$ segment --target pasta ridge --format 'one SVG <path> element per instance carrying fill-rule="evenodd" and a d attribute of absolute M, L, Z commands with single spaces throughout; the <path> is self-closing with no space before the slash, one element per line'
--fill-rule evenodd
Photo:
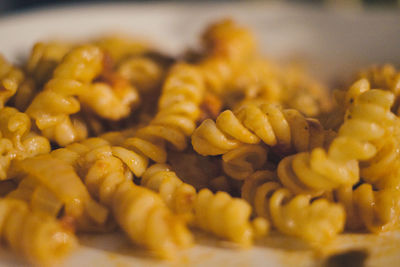
<path fill-rule="evenodd" d="M 370 159 L 376 154 L 377 148 L 373 143 L 384 136 L 386 127 L 393 124 L 394 115 L 389 111 L 395 97 L 389 92 L 375 89 L 369 90 L 368 84 L 366 90 L 353 99 L 352 103 L 347 110 L 344 122 L 338 131 L 338 135 L 332 142 L 327 151 L 321 148 L 314 149 L 310 152 L 305 152 L 286 157 L 278 164 L 278 175 L 281 182 L 294 193 L 308 193 L 314 195 L 321 195 L 323 192 L 332 190 L 341 186 L 354 185 L 360 179 L 358 162 Z M 362 80 L 355 83 L 358 85 L 369 81 Z"/>
<path fill-rule="evenodd" d="M 242 198 L 249 202 L 252 206 L 256 215 L 266 218 L 272 222 L 273 226 L 281 232 L 289 235 L 298 237 L 314 244 L 320 244 L 328 241 L 332 239 L 343 230 L 345 221 L 345 213 L 343 207 L 339 204 L 334 203 L 322 198 L 314 200 L 310 195 L 302 194 L 294 195 L 279 183 L 275 172 L 265 170 L 256 172 L 245 180 L 242 189 Z"/>
<path fill-rule="evenodd" d="M 77 241 L 73 233 L 63 227 L 61 223 L 50 217 L 37 212 L 30 211 L 26 203 L 20 200 L 5 198 L 0 199 L 0 237 L 9 247 L 27 257 L 30 262 L 37 264 L 48 264 L 53 263 L 66 255 L 77 246 Z"/>
<path fill-rule="evenodd" d="M 143 187 L 138 186 L 133 183 L 130 168 L 140 167 L 132 156 L 132 152 L 121 147 L 111 147 L 105 139 L 97 138 L 92 138 L 79 143 L 70 145 L 58 152 L 58 157 L 67 161 L 74 165 L 91 195 L 101 203 L 109 208 L 114 215 L 117 222 L 128 235 L 133 242 L 146 246 L 162 258 L 174 258 L 179 248 L 190 246 L 192 242 L 192 237 L 185 224 L 181 219 L 171 213 L 159 195 Z M 70 153 L 78 154 L 79 156 L 70 156 Z"/>
<path fill-rule="evenodd" d="M 257 144 L 262 142 L 271 147 L 281 154 L 285 155 L 295 151 L 300 152 L 307 151 L 316 147 L 324 146 L 328 139 L 325 131 L 317 120 L 305 117 L 295 110 L 287 109 L 282 110 L 277 104 L 265 103 L 259 106 L 251 104 L 245 106 L 235 111 L 227 110 L 221 113 L 217 118 L 215 122 L 210 119 L 205 120 L 194 132 L 192 136 L 192 144 L 195 151 L 202 155 L 218 155 L 226 153 L 244 144 Z"/>
<path fill-rule="evenodd" d="M 122 146 L 153 160 L 158 163 L 165 163 L 167 159 L 166 142 L 172 145 L 176 150 L 181 151 L 187 147 L 186 137 L 191 135 L 195 127 L 195 123 L 200 113 L 199 106 L 203 98 L 204 88 L 202 77 L 200 73 L 196 67 L 185 63 L 177 63 L 171 70 L 164 83 L 160 97 L 158 107 L 158 111 L 153 120 L 146 126 L 139 128 L 134 135 L 135 136 L 126 139 Z"/>
<path fill-rule="evenodd" d="M 400 195 L 397 189 L 391 188 L 386 188 L 378 190 L 374 190 L 371 184 L 363 183 L 354 189 L 348 186 L 339 188 L 333 192 L 333 195 L 336 200 L 343 205 L 346 211 L 347 218 L 346 221 L 346 227 L 352 230 L 366 229 L 374 233 L 392 230 L 398 228 L 399 223 L 400 205 Z"/>
<path fill-rule="evenodd" d="M 12 162 L 35 156 L 41 154 L 45 154 L 50 152 L 50 143 L 46 138 L 37 134 L 31 130 L 31 122 L 29 117 L 24 113 L 20 112 L 16 109 L 11 107 L 5 107 L 0 110 L 0 132 L 1 136 L 0 141 L 1 146 L 0 169 L 0 180 L 4 180 L 7 179 L 8 170 Z"/>
<path fill-rule="evenodd" d="M 232 197 L 228 194 L 224 192 L 213 193 L 207 189 L 202 189 L 197 193 L 192 186 L 181 181 L 167 164 L 155 164 L 146 170 L 141 180 L 141 184 L 159 193 L 168 206 L 175 212 L 184 216 L 194 226 L 227 239 L 245 247 L 251 245 L 255 237 L 264 235 L 267 233 L 269 226 L 268 222 L 260 218 L 250 221 L 251 208 L 244 200 Z"/>

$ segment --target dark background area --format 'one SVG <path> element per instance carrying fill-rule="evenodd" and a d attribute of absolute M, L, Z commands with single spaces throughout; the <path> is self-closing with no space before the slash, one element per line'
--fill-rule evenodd
<path fill-rule="evenodd" d="M 131 1 L 127 0 L 123 1 L 103 0 L 41 0 L 0 0 L 0 15 L 15 12 L 21 11 L 28 10 L 32 8 L 38 8 L 42 7 L 59 5 L 83 3 L 111 3 L 120 2 L 124 3 L 131 2 L 148 2 L 150 1 L 142 0 Z M 320 5 L 327 3 L 332 4 L 336 2 L 340 4 L 347 4 L 351 3 L 362 4 L 368 6 L 398 7 L 400 3 L 400 0 L 336 0 L 338 1 L 332 0 L 280 0 L 283 2 L 289 2 L 304 3 Z M 184 2 L 193 1 L 199 2 L 199 0 L 179 0 L 173 2 Z M 243 2 L 258 1 L 262 1 L 260 0 L 242 0 Z M 214 0 L 211 2 L 221 1 L 225 1 L 223 0 Z M 168 2 L 166 1 L 162 1 L 158 0 L 158 2 Z"/>

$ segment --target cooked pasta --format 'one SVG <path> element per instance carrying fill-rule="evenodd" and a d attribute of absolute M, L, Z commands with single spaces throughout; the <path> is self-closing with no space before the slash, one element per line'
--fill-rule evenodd
<path fill-rule="evenodd" d="M 250 58 L 254 53 L 255 45 L 254 36 L 247 30 L 239 26 L 233 21 L 229 19 L 226 19 L 211 25 L 205 31 L 202 37 L 203 45 L 206 51 L 207 55 L 203 60 L 200 65 L 206 88 L 210 91 L 220 96 L 224 94 L 237 68 L 240 68 L 240 63 Z"/>
<path fill-rule="evenodd" d="M 38 264 L 50 264 L 68 254 L 77 245 L 77 241 L 73 233 L 66 229 L 57 221 L 53 218 L 40 213 L 30 211 L 27 205 L 23 201 L 9 198 L 2 198 L 0 201 L 0 239 L 4 242 L 12 249 L 24 256 L 33 263 Z"/>
<path fill-rule="evenodd" d="M 32 101 L 27 110 L 27 114 L 35 120 L 37 126 L 45 136 L 61 145 L 65 145 L 83 139 L 87 136 L 86 126 L 76 120 L 71 119 L 70 115 L 74 114 L 80 111 L 80 101 L 91 109 L 100 116 L 108 119 L 115 120 L 128 115 L 134 103 L 138 101 L 138 95 L 135 89 L 123 78 L 108 72 L 102 74 L 104 67 L 104 53 L 96 46 L 87 45 L 72 49 L 63 59 L 53 72 L 53 77 L 46 84 L 43 91 L 38 93 Z M 92 82 L 101 75 L 105 82 Z"/>
<path fill-rule="evenodd" d="M 44 185 L 37 180 L 33 177 L 26 177 L 18 184 L 18 188 L 10 192 L 7 196 L 9 198 L 13 198 L 22 200 L 26 202 L 29 206 L 32 211 L 45 214 L 54 218 L 61 214 L 64 204 L 57 196 Z"/>
<path fill-rule="evenodd" d="M 236 198 L 232 198 L 227 192 L 218 192 L 214 195 L 209 189 L 202 189 L 199 192 L 194 205 L 194 219 L 195 225 L 204 230 L 233 241 L 238 244 L 245 247 L 251 245 L 254 237 L 265 235 L 269 228 L 268 222 L 260 218 L 250 221 L 251 208 L 244 200 Z"/>
<path fill-rule="evenodd" d="M 377 149 L 372 142 L 378 140 L 384 136 L 385 128 L 393 122 L 395 116 L 389 111 L 395 97 L 389 92 L 373 89 L 363 93 L 354 99 L 354 104 L 348 108 L 347 114 L 344 122 L 340 128 L 337 136 L 332 142 L 327 151 L 321 148 L 317 148 L 309 152 L 304 152 L 284 158 L 279 164 L 278 171 L 278 175 L 281 182 L 293 192 L 298 193 L 302 192 L 316 195 L 320 194 L 324 191 L 328 191 L 343 186 L 352 186 L 360 179 L 359 172 L 358 160 L 364 161 L 372 158 L 376 154 Z"/>
<path fill-rule="evenodd" d="M 327 200 L 322 198 L 314 200 L 310 195 L 301 194 L 295 195 L 281 185 L 278 181 L 276 173 L 269 171 L 258 171 L 246 179 L 242 188 L 242 197 L 252 205 L 256 214 L 265 218 L 268 218 L 279 231 L 286 234 L 296 236 L 318 245 L 330 240 L 343 230 L 345 219 L 345 213 L 343 208 L 338 204 L 332 203 Z"/>
<path fill-rule="evenodd" d="M 164 71 L 163 66 L 154 60 L 149 57 L 141 56 L 139 57 L 135 57 L 129 58 L 122 62 L 118 67 L 118 73 L 123 77 L 128 80 L 142 92 L 146 93 L 154 91 L 161 83 L 164 75 Z"/>
<path fill-rule="evenodd" d="M 355 189 L 348 187 L 341 187 L 334 192 L 334 195 L 338 202 L 342 204 L 346 211 L 346 224 L 349 229 L 354 230 L 366 228 L 368 230 L 375 233 L 385 231 L 392 230 L 398 228 L 400 209 L 400 195 L 398 189 L 392 188 L 384 189 L 376 191 L 372 189 L 372 185 L 367 183 L 363 183 Z"/>
<path fill-rule="evenodd" d="M 3 108 L 7 102 L 17 91 L 22 84 L 24 80 L 25 76 L 23 72 L 19 69 L 15 67 L 8 62 L 6 60 L 1 54 L 0 56 L 0 108 Z"/>
<path fill-rule="evenodd" d="M 28 73 L 35 81 L 38 85 L 42 85 L 50 79 L 53 71 L 61 61 L 66 54 L 72 49 L 72 44 L 64 42 L 58 41 L 52 41 L 50 42 L 39 42 L 34 45 L 30 54 L 26 67 Z"/>
<path fill-rule="evenodd" d="M 46 202 L 52 202 L 56 197 L 56 202 L 61 202 L 63 205 L 64 214 L 72 218 L 76 221 L 77 229 L 82 231 L 100 228 L 107 222 L 108 214 L 108 210 L 103 206 L 92 199 L 87 189 L 79 177 L 74 170 L 72 166 L 48 154 L 38 156 L 20 161 L 14 171 L 16 176 L 28 179 L 33 179 L 38 183 L 34 190 L 44 194 L 41 195 L 48 198 Z M 28 201 L 35 207 L 37 203 L 32 193 L 32 198 Z M 44 213 L 49 213 L 46 206 Z M 21 187 L 26 185 L 22 182 Z"/>
<path fill-rule="evenodd" d="M 372 88 L 377 88 L 390 91 L 395 95 L 395 102 L 392 109 L 396 114 L 399 114 L 399 110 L 398 110 L 400 102 L 399 98 L 400 90 L 399 92 L 400 84 L 400 73 L 392 64 L 386 64 L 381 66 L 373 66 L 365 70 L 359 72 L 359 78 L 364 78 L 368 79 L 371 84 Z"/>
<path fill-rule="evenodd" d="M 164 205 L 162 201 L 158 195 L 142 187 L 136 186 L 131 181 L 125 181 L 117 187 L 112 204 L 114 215 L 121 226 L 131 239 L 140 244 L 144 244 L 163 258 L 173 258 L 176 254 L 178 248 L 183 248 L 191 245 L 192 241 L 192 237 L 185 226 L 179 218 L 172 216 L 168 209 Z"/>
<path fill-rule="evenodd" d="M 273 147 L 282 154 L 287 154 L 293 150 L 298 152 L 307 151 L 316 147 L 324 146 L 327 138 L 324 130 L 318 121 L 314 119 L 308 119 L 295 110 L 283 110 L 274 104 L 263 104 L 259 107 L 255 105 L 247 105 L 234 112 L 227 110 L 221 113 L 218 117 L 215 122 L 209 119 L 204 121 L 195 131 L 192 136 L 192 145 L 197 152 L 203 155 L 217 155 L 226 153 L 233 149 L 237 148 L 243 144 L 257 144 L 262 141 L 266 144 Z"/>
<path fill-rule="evenodd" d="M 31 130 L 31 122 L 28 116 L 24 113 L 20 112 L 16 109 L 11 107 L 5 107 L 0 110 L 0 134 L 1 132 L 0 144 L 2 153 L 0 159 L 0 180 L 5 180 L 7 177 L 8 168 L 13 161 L 23 160 L 25 158 L 32 157 L 41 154 L 47 154 L 50 150 L 50 145 L 48 140 L 44 137 L 37 134 Z"/>
<path fill-rule="evenodd" d="M 92 138 L 79 143 L 71 144 L 65 148 L 52 151 L 53 155 L 75 167 L 91 195 L 101 203 L 109 208 L 119 225 L 129 236 L 134 242 L 147 247 L 163 258 L 175 258 L 178 248 L 189 246 L 192 242 L 192 238 L 183 221 L 177 217 L 173 216 L 164 203 L 161 197 L 151 191 L 133 184 L 130 168 L 135 175 L 142 174 L 141 169 L 146 168 L 137 163 L 135 156 L 132 152 L 121 147 L 112 147 L 102 138 Z"/>
<path fill-rule="evenodd" d="M 163 199 L 172 210 L 179 214 L 183 215 L 197 227 L 210 232 L 244 246 L 249 246 L 257 235 L 264 235 L 268 230 L 268 222 L 259 219 L 255 220 L 253 225 L 249 218 L 251 209 L 243 200 L 232 198 L 226 193 L 218 192 L 214 194 L 207 189 L 201 189 L 197 195 L 195 190 L 191 185 L 182 182 L 170 168 L 167 164 L 156 164 L 147 169 L 141 179 L 141 184 L 159 193 Z"/>
<path fill-rule="evenodd" d="M 195 127 L 195 122 L 199 115 L 199 106 L 202 100 L 204 90 L 202 77 L 197 68 L 188 64 L 179 63 L 173 66 L 164 84 L 159 100 L 158 107 L 158 111 L 153 120 L 147 125 L 137 130 L 135 136 L 127 139 L 124 143 L 123 146 L 132 150 L 136 153 L 143 155 L 158 163 L 165 163 L 167 159 L 167 153 L 165 147 L 165 142 L 169 143 L 177 150 L 182 151 L 187 147 L 186 137 L 191 135 Z"/>
<path fill-rule="evenodd" d="M 148 249 L 161 259 L 177 259 L 180 250 L 191 246 L 195 240 L 190 229 L 207 232 L 240 247 L 249 247 L 257 239 L 267 235 L 271 227 L 279 232 L 305 241 L 315 249 L 325 248 L 341 231 L 365 231 L 376 233 L 400 229 L 400 133 L 399 102 L 400 74 L 392 65 L 374 66 L 358 73 L 359 78 L 346 89 L 334 91 L 332 99 L 328 89 L 307 73 L 301 65 L 294 62 L 282 65 L 262 55 L 258 49 L 254 34 L 229 18 L 212 23 L 202 34 L 199 49 L 172 56 L 163 53 L 144 41 L 126 36 L 107 36 L 79 42 L 53 41 L 36 43 L 26 61 L 14 66 L 0 56 L 0 238 L 2 243 L 37 265 L 51 265 L 78 244 L 74 233 L 109 233 L 119 228 L 133 243 Z"/>
<path fill-rule="evenodd" d="M 173 211 L 178 214 L 190 214 L 196 197 L 196 191 L 192 185 L 182 182 L 171 169 L 169 165 L 163 164 L 154 164 L 145 171 L 140 180 L 140 184 L 157 192 L 158 192 L 167 205 Z"/>
<path fill-rule="evenodd" d="M 148 43 L 131 37 L 127 35 L 121 35 L 115 34 L 113 35 L 109 35 L 103 36 L 98 39 L 93 41 L 95 45 L 96 45 L 109 54 L 112 59 L 117 63 L 125 59 L 130 56 L 135 56 L 143 54 L 148 51 L 149 51 L 150 47 Z"/>

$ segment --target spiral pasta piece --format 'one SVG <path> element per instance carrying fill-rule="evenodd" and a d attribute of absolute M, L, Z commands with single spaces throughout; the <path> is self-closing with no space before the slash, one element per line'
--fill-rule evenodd
<path fill-rule="evenodd" d="M 85 45 L 73 49 L 67 54 L 56 68 L 53 73 L 52 79 L 47 82 L 43 90 L 35 96 L 27 110 L 27 114 L 35 120 L 36 124 L 45 136 L 63 146 L 76 141 L 84 139 L 87 135 L 87 129 L 83 123 L 75 119 L 71 119 L 70 115 L 77 113 L 81 110 L 80 101 L 91 108 L 96 113 L 108 119 L 114 120 L 128 115 L 133 104 L 139 99 L 136 90 L 132 87 L 123 79 L 109 73 L 103 73 L 106 65 L 104 64 L 105 55 L 98 47 L 90 45 Z M 105 82 L 93 82 L 102 73 Z"/>
<path fill-rule="evenodd" d="M 195 122 L 199 115 L 199 106 L 202 100 L 204 89 L 201 76 L 198 70 L 193 66 L 183 63 L 179 63 L 173 67 L 164 84 L 161 95 L 159 100 L 158 111 L 153 120 L 147 125 L 137 130 L 135 136 L 127 139 L 124 143 L 123 146 L 147 157 L 158 163 L 162 163 L 166 162 L 167 154 L 165 147 L 165 142 L 169 143 L 176 149 L 180 151 L 184 150 L 187 146 L 186 137 L 191 135 L 195 127 Z"/>
<path fill-rule="evenodd" d="M 159 193 L 161 197 L 166 203 L 169 208 L 174 212 L 178 214 L 186 214 L 190 212 L 194 202 L 196 195 L 196 191 L 192 185 L 183 182 L 176 176 L 175 172 L 171 171 L 171 167 L 165 164 L 154 164 L 146 170 L 142 176 L 140 181 L 141 185 L 151 189 Z"/>
<path fill-rule="evenodd" d="M 9 198 L 2 198 L 0 201 L 0 237 L 10 248 L 24 256 L 33 263 L 38 264 L 49 264 L 61 258 L 71 251 L 77 245 L 77 241 L 74 235 L 53 218 L 37 212 L 30 211 L 27 205 L 23 201 Z"/>
<path fill-rule="evenodd" d="M 111 147 L 106 140 L 99 138 L 91 138 L 79 143 L 72 144 L 64 148 L 53 151 L 53 155 L 73 165 L 84 182 L 91 195 L 98 200 L 112 211 L 117 222 L 135 243 L 146 246 L 162 258 L 173 258 L 179 248 L 186 247 L 192 243 L 192 238 L 183 221 L 172 215 L 159 195 L 142 187 L 137 186 L 133 184 L 131 170 L 136 175 L 141 175 L 147 167 L 147 161 L 142 162 L 130 151 L 122 147 Z"/>
<path fill-rule="evenodd" d="M 305 117 L 295 110 L 283 110 L 274 104 L 263 104 L 259 107 L 255 105 L 248 105 L 234 112 L 227 110 L 221 113 L 215 122 L 209 119 L 204 121 L 194 132 L 192 136 L 192 144 L 197 153 L 204 155 L 217 155 L 226 153 L 233 149 L 237 148 L 243 144 L 257 144 L 261 141 L 283 154 L 287 154 L 293 150 L 298 152 L 307 151 L 316 147 L 324 146 L 326 139 L 326 133 L 320 124 L 317 120 Z"/>
<path fill-rule="evenodd" d="M 108 214 L 108 210 L 103 206 L 92 199 L 88 191 L 75 171 L 72 166 L 61 160 L 56 158 L 49 154 L 45 154 L 17 162 L 16 166 L 12 173 L 16 176 L 24 179 L 34 179 L 36 183 L 35 189 L 46 189 L 38 193 L 47 198 L 41 201 L 56 203 L 60 201 L 63 205 L 65 215 L 73 218 L 77 224 L 78 230 L 90 230 L 100 228 L 107 222 Z M 36 206 L 35 197 L 28 200 L 34 208 Z M 24 187 L 26 184 L 22 182 L 21 187 Z M 45 209 L 44 212 L 48 213 Z"/>
<path fill-rule="evenodd" d="M 219 56 L 230 59 L 234 61 L 240 61 L 244 58 L 248 58 L 254 53 L 256 46 L 253 34 L 247 29 L 240 26 L 231 19 L 227 18 L 216 22 L 208 27 L 204 32 L 202 36 L 203 44 L 206 50 L 210 57 Z"/>
<path fill-rule="evenodd" d="M 252 209 L 242 200 L 233 198 L 224 192 L 218 192 L 214 194 L 207 189 L 203 189 L 197 194 L 194 188 L 190 185 L 181 181 L 167 164 L 155 164 L 146 170 L 141 179 L 141 185 L 149 188 L 159 193 L 161 197 L 174 212 L 182 215 L 195 226 L 203 230 L 213 233 L 243 246 L 248 246 L 252 244 L 253 240 L 256 236 L 265 235 L 268 230 L 268 222 L 261 219 L 257 219 L 251 222 L 249 218 Z"/>
<path fill-rule="evenodd" d="M 154 60 L 148 57 L 142 56 L 130 58 L 122 62 L 118 67 L 118 72 L 122 77 L 126 79 L 130 82 L 135 86 L 142 92 L 150 92 L 160 85 L 164 76 L 164 71 L 162 66 Z"/>
<path fill-rule="evenodd" d="M 83 169 L 81 172 L 81 176 L 90 193 L 102 203 L 111 209 L 118 223 L 134 242 L 146 246 L 160 256 L 164 258 L 173 258 L 179 248 L 189 246 L 192 242 L 192 238 L 185 225 L 181 220 L 173 216 L 165 205 L 162 199 L 155 193 L 145 188 L 134 185 L 127 177 L 126 172 L 127 168 L 119 158 L 113 156 L 113 149 L 108 145 L 95 148 L 86 153 L 80 160 L 80 164 Z"/>
<path fill-rule="evenodd" d="M 355 189 L 351 187 L 342 187 L 334 191 L 334 198 L 345 207 L 347 217 L 346 222 L 347 227 L 351 230 L 364 229 L 374 233 L 391 230 L 398 228 L 400 209 L 400 192 L 394 188 L 388 188 L 377 191 L 373 189 L 371 184 L 363 183 Z"/>
<path fill-rule="evenodd" d="M 19 199 L 24 201 L 28 204 L 30 209 L 35 212 L 39 212 L 45 214 L 54 218 L 62 214 L 62 209 L 64 205 L 63 201 L 59 199 L 56 195 L 45 186 L 34 178 L 28 176 L 23 179 L 18 185 L 16 189 L 7 194 L 7 198 L 12 198 Z"/>
<path fill-rule="evenodd" d="M 256 172 L 247 179 L 245 181 L 242 187 L 242 197 L 250 203 L 254 208 L 255 213 L 259 216 L 269 219 L 278 230 L 283 233 L 301 238 L 309 242 L 317 244 L 323 243 L 330 240 L 343 230 L 345 219 L 345 213 L 340 204 L 336 204 L 322 198 L 313 200 L 310 195 L 301 194 L 297 195 L 293 195 L 289 190 L 285 188 L 279 183 L 275 172 L 265 170 Z"/>
<path fill-rule="evenodd" d="M 400 73 L 393 65 L 389 64 L 385 64 L 380 66 L 379 65 L 373 66 L 369 68 L 359 72 L 358 76 L 361 78 L 367 78 L 373 88 L 378 88 L 383 90 L 387 90 L 393 93 L 395 97 L 395 100 L 392 109 L 392 111 L 399 115 L 400 95 Z"/>
<path fill-rule="evenodd" d="M 251 245 L 255 236 L 267 234 L 269 227 L 268 221 L 258 218 L 250 222 L 251 209 L 250 205 L 241 199 L 233 198 L 226 192 L 218 192 L 214 194 L 208 189 L 201 189 L 198 194 L 194 204 L 194 223 L 199 228 L 212 233 L 218 236 L 226 238 L 244 247 Z"/>
<path fill-rule="evenodd" d="M 298 193 L 308 193 L 314 195 L 320 195 L 323 191 L 327 191 L 346 185 L 350 186 L 356 183 L 359 179 L 359 173 L 358 160 L 364 161 L 370 159 L 376 154 L 377 150 L 373 142 L 383 137 L 385 133 L 385 127 L 393 123 L 394 115 L 389 111 L 394 99 L 390 92 L 375 89 L 364 92 L 357 97 L 353 105 L 349 107 L 345 120 L 339 130 L 338 136 L 333 140 L 329 147 L 328 152 L 321 148 L 317 148 L 309 152 L 305 152 L 286 157 L 279 163 L 278 170 L 278 176 L 282 183 L 293 192 Z"/>
<path fill-rule="evenodd" d="M 11 107 L 5 107 L 0 110 L 0 132 L 1 136 L 0 141 L 0 148 L 1 152 L 0 161 L 0 180 L 4 180 L 8 178 L 7 175 L 9 167 L 12 162 L 35 156 L 40 154 L 44 154 L 50 152 L 50 145 L 48 140 L 44 137 L 38 135 L 31 130 L 31 123 L 29 117 L 24 113 L 20 112 L 16 109 Z"/>
<path fill-rule="evenodd" d="M 127 117 L 139 101 L 139 96 L 137 90 L 129 84 L 128 80 L 117 74 L 111 73 L 103 73 L 100 82 L 95 82 L 89 85 L 87 89 L 82 91 L 79 95 L 79 99 L 81 103 L 89 107 L 94 113 L 103 118 L 111 120 L 118 120 L 122 118 Z"/>
<path fill-rule="evenodd" d="M 376 189 L 395 188 L 399 188 L 400 184 L 400 179 L 398 178 L 398 174 L 400 170 L 400 159 L 399 142 L 398 137 L 391 135 L 385 135 L 378 143 L 374 143 L 377 149 L 377 153 L 371 158 L 365 161 L 360 162 L 360 175 L 363 180 L 373 185 Z"/>
<path fill-rule="evenodd" d="M 6 60 L 1 54 L 0 57 L 0 108 L 3 108 L 7 102 L 17 91 L 21 86 L 25 78 L 24 73 L 19 69 L 13 66 L 8 62 Z"/>
<path fill-rule="evenodd" d="M 102 63 L 103 59 L 101 51 L 96 47 L 92 46 L 83 46 L 74 49 L 68 53 L 54 71 L 52 79 L 47 82 L 43 89 L 32 101 L 27 110 L 27 114 L 35 120 L 37 126 L 43 133 L 48 138 L 55 141 L 61 145 L 65 145 L 86 137 L 87 133 L 78 131 L 71 120 L 69 115 L 76 113 L 80 110 L 80 104 L 76 96 L 82 93 L 85 89 L 85 84 L 89 83 L 100 74 L 102 67 Z"/>
<path fill-rule="evenodd" d="M 164 258 L 172 258 L 176 253 L 177 248 L 188 247 L 192 242 L 192 237 L 185 226 L 180 219 L 171 215 L 168 209 L 158 195 L 143 187 L 135 186 L 131 181 L 125 181 L 117 187 L 112 204 L 112 208 L 115 216 L 120 225 L 132 240 L 138 243 L 146 246 L 153 250 L 160 256 Z"/>
<path fill-rule="evenodd" d="M 255 43 L 253 35 L 246 29 L 240 27 L 233 21 L 229 19 L 225 19 L 217 22 L 208 27 L 203 34 L 202 39 L 204 46 L 208 56 L 203 60 L 199 66 L 203 74 L 206 88 L 210 91 L 220 96 L 224 94 L 224 89 L 226 88 L 241 62 L 246 60 L 253 55 L 255 48 Z"/>
<path fill-rule="evenodd" d="M 347 90 L 335 90 L 333 93 L 334 98 L 337 105 L 335 110 L 324 118 L 321 121 L 326 128 L 331 129 L 337 130 L 343 124 L 346 112 L 348 108 L 354 104 L 356 99 L 363 93 L 370 90 L 370 82 L 366 79 L 360 79 L 352 84 Z"/>

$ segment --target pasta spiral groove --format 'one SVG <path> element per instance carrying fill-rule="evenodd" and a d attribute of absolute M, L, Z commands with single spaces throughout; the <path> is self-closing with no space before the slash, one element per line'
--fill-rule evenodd
<path fill-rule="evenodd" d="M 256 214 L 265 218 L 268 218 L 279 231 L 286 234 L 299 237 L 309 242 L 316 243 L 326 242 L 334 237 L 343 230 L 345 219 L 344 209 L 338 204 L 332 203 L 325 199 L 312 200 L 310 195 L 298 194 L 300 195 L 294 195 L 277 181 L 276 173 L 269 171 L 258 171 L 246 179 L 242 187 L 242 197 L 252 205 Z"/>
<path fill-rule="evenodd" d="M 174 216 L 168 209 L 159 195 L 143 187 L 137 186 L 131 181 L 132 176 L 128 169 L 133 169 L 135 174 L 142 171 L 138 169 L 147 167 L 138 164 L 130 151 L 120 147 L 111 147 L 105 140 L 98 138 L 92 138 L 80 143 L 70 145 L 65 148 L 60 150 L 58 157 L 72 163 L 75 161 L 75 167 L 91 195 L 101 203 L 109 208 L 115 216 L 117 222 L 121 227 L 135 243 L 143 245 L 154 251 L 157 255 L 163 258 L 173 258 L 179 248 L 189 246 L 192 242 L 192 238 L 185 225 L 181 219 Z M 80 155 L 79 157 L 71 156 L 71 152 Z"/>
<path fill-rule="evenodd" d="M 259 107 L 255 105 L 248 105 L 234 112 L 227 110 L 221 113 L 215 122 L 209 119 L 204 121 L 194 132 L 192 136 L 192 143 L 194 148 L 199 154 L 206 155 L 216 155 L 223 154 L 238 147 L 242 144 L 258 144 L 261 140 L 266 144 L 285 154 L 293 150 L 298 152 L 307 151 L 316 147 L 323 146 L 325 142 L 325 132 L 320 124 L 317 120 L 306 118 L 295 110 L 284 110 L 273 104 L 263 104 Z"/>
<path fill-rule="evenodd" d="M 77 245 L 77 241 L 74 235 L 70 232 L 62 227 L 62 225 L 54 219 L 39 213 L 30 211 L 27 206 L 23 201 L 6 198 L 0 199 L 0 238 L 6 242 L 11 248 L 25 256 L 32 262 L 38 264 L 47 264 L 52 263 L 56 260 L 64 256 Z"/>
<path fill-rule="evenodd" d="M 5 107 L 0 110 L 0 132 L 1 136 L 0 141 L 1 145 L 0 168 L 0 180 L 7 179 L 7 172 L 12 161 L 17 160 L 22 160 L 25 158 L 32 157 L 40 154 L 44 154 L 50 152 L 50 146 L 49 142 L 46 138 L 36 134 L 36 133 L 31 130 L 31 122 L 28 116 L 24 113 L 20 112 L 16 109 L 11 107 Z"/>
<path fill-rule="evenodd" d="M 355 189 L 348 187 L 342 187 L 334 191 L 334 198 L 345 207 L 347 218 L 346 223 L 348 228 L 354 230 L 366 228 L 368 230 L 372 232 L 379 232 L 391 230 L 397 228 L 398 226 L 400 210 L 400 195 L 398 190 L 388 188 L 376 191 L 372 189 L 372 185 L 367 183 L 363 183 Z"/>
<path fill-rule="evenodd" d="M 165 149 L 165 142 L 170 143 L 176 149 L 182 152 L 186 147 L 186 137 L 191 135 L 195 127 L 195 122 L 199 115 L 199 106 L 202 100 L 204 90 L 202 77 L 197 69 L 193 66 L 181 63 L 174 66 L 165 81 L 159 101 L 159 109 L 155 117 L 148 125 L 138 129 L 133 137 L 126 139 L 123 146 L 149 158 L 156 162 L 161 163 L 166 162 L 167 157 L 167 153 Z"/>
<path fill-rule="evenodd" d="M 6 60 L 1 54 L 0 56 L 0 108 L 3 108 L 7 101 L 15 94 L 22 84 L 25 78 L 25 76 L 23 72 L 17 68 L 13 66 L 8 62 Z"/>
<path fill-rule="evenodd" d="M 393 122 L 394 115 L 389 111 L 394 99 L 390 92 L 375 89 L 366 91 L 354 99 L 354 104 L 349 107 L 345 120 L 339 130 L 338 135 L 331 143 L 327 152 L 321 148 L 317 148 L 309 152 L 305 152 L 286 157 L 279 163 L 278 170 L 278 176 L 282 183 L 293 192 L 298 193 L 307 193 L 315 195 L 319 195 L 324 191 L 328 191 L 342 186 L 355 184 L 359 179 L 359 171 L 358 160 L 367 160 L 373 157 L 376 153 L 377 149 L 372 142 L 381 139 L 385 132 L 385 127 Z"/>
<path fill-rule="evenodd" d="M 268 222 L 260 218 L 250 221 L 251 208 L 245 201 L 235 198 L 224 192 L 218 192 L 214 195 L 209 189 L 202 189 L 197 193 L 191 185 L 182 182 L 170 168 L 167 164 L 155 164 L 148 169 L 142 177 L 141 184 L 159 193 L 169 207 L 177 213 L 183 215 L 187 219 L 195 226 L 203 230 L 210 232 L 244 246 L 250 246 L 255 237 L 261 235 L 265 235 L 269 227 Z"/>

